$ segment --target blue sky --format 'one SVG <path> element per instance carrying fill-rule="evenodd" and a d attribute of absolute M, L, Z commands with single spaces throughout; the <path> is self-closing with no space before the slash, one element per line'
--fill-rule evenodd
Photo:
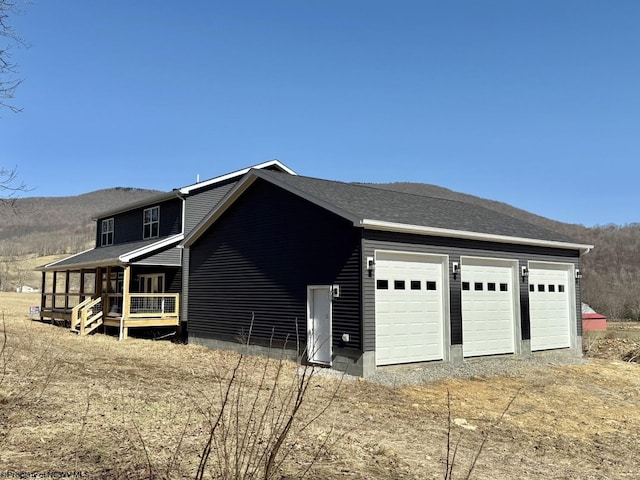
<path fill-rule="evenodd" d="M 29 197 L 74 195 L 117 185 L 165 190 L 193 183 L 198 173 L 202 180 L 276 158 L 303 175 L 346 181 L 377 182 L 408 181 L 429 183 L 504 202 L 559 221 L 589 225 L 639 222 L 640 83 L 640 2 L 576 0 L 430 1 L 323 0 L 255 1 L 68 1 L 32 3 L 12 24 L 32 47 L 11 49 L 25 81 L 15 95 L 23 113 L 0 112 L 0 167 L 18 167 L 20 178 L 32 188 Z"/>

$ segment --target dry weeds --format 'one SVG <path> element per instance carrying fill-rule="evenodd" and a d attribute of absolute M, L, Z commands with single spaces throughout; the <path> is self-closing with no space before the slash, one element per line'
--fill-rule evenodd
<path fill-rule="evenodd" d="M 492 428 L 512 396 L 521 391 L 500 423 L 492 431 L 471 477 L 478 479 L 583 479 L 636 478 L 640 463 L 637 453 L 640 446 L 640 366 L 619 360 L 597 358 L 584 365 L 534 368 L 524 376 L 451 380 L 428 385 L 390 388 L 363 381 L 344 382 L 328 411 L 292 442 L 290 459 L 282 465 L 282 478 L 293 478 L 318 454 L 318 461 L 309 474 L 309 478 L 392 479 L 444 478 L 447 431 L 447 391 L 451 392 L 452 440 L 461 438 L 456 460 L 461 474 L 467 468 L 487 429 Z M 62 328 L 29 320 L 27 306 L 38 303 L 38 295 L 0 293 L 0 313 L 5 311 L 7 339 L 7 370 L 0 385 L 2 430 L 0 441 L 0 472 L 88 472 L 95 477 L 194 478 L 213 414 L 219 406 L 221 380 L 227 378 L 238 356 L 195 346 L 135 339 L 122 342 L 101 334 L 81 338 Z M 328 403 L 338 380 L 316 376 L 309 389 L 305 415 Z M 247 378 L 247 389 L 257 388 L 259 370 L 254 378 Z M 19 401 L 13 400 L 10 391 L 30 392 Z"/>

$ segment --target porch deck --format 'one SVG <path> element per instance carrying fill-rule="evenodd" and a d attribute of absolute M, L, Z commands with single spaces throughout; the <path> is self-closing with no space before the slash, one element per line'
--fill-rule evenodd
<path fill-rule="evenodd" d="M 101 326 L 106 326 L 122 328 L 122 339 L 127 337 L 129 328 L 139 328 L 179 326 L 179 294 L 147 294 L 133 293 L 125 295 L 119 294 L 111 294 L 99 296 L 60 294 L 48 294 L 44 293 L 40 314 L 41 320 L 47 319 L 62 321 L 69 325 L 71 330 L 83 335 L 90 333 Z M 121 306 L 124 300 L 124 310 Z M 61 302 L 64 307 L 58 307 Z"/>
<path fill-rule="evenodd" d="M 57 320 L 66 322 L 70 322 L 71 318 L 72 309 L 58 308 L 45 307 L 41 307 L 40 314 L 41 320 L 48 319 L 53 321 Z"/>

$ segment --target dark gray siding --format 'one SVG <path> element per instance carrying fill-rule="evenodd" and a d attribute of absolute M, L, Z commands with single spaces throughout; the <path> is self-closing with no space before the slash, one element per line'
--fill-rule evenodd
<path fill-rule="evenodd" d="M 181 322 L 188 322 L 188 309 L 189 291 L 188 284 L 189 274 L 188 276 L 190 261 L 190 248 L 184 248 L 182 254 L 182 278 L 181 313 Z"/>
<path fill-rule="evenodd" d="M 181 255 L 182 249 L 175 246 L 148 256 L 142 259 L 134 261 L 136 265 L 154 265 L 177 266 L 181 266 Z"/>
<path fill-rule="evenodd" d="M 159 238 L 171 235 L 182 233 L 182 199 L 176 198 L 158 204 L 154 204 L 143 207 L 118 214 L 114 216 L 114 245 L 119 244 L 143 240 L 143 213 L 146 208 L 152 207 L 158 205 L 160 208 Z M 112 217 L 105 217 L 97 220 L 97 230 L 96 245 L 100 247 L 102 220 Z"/>
<path fill-rule="evenodd" d="M 308 285 L 340 285 L 340 297 L 333 302 L 333 341 L 335 346 L 360 348 L 361 336 L 360 274 L 360 235 L 349 222 L 280 188 L 259 180 L 255 182 L 189 250 L 188 335 L 233 340 L 247 335 L 254 314 L 252 340 L 259 344 L 272 338 L 277 342 L 287 341 L 293 346 L 297 336 L 302 343 L 306 342 L 306 306 Z M 342 333 L 348 333 L 351 339 L 348 345 L 341 345 Z"/>
<path fill-rule="evenodd" d="M 519 260 L 519 267 L 526 266 L 528 261 L 542 261 L 571 263 L 579 268 L 579 251 L 556 249 L 519 245 L 514 245 L 415 235 L 366 230 L 363 233 L 363 258 L 374 255 L 375 250 L 380 249 L 449 255 L 450 311 L 450 321 L 451 345 L 462 345 L 462 316 L 460 275 L 454 280 L 451 271 L 451 262 L 460 262 L 460 256 L 475 256 L 514 260 Z M 375 301 L 374 278 L 365 275 L 363 279 L 363 339 L 364 351 L 375 351 Z M 528 303 L 528 284 L 520 280 L 521 327 L 523 339 L 530 339 L 530 329 Z M 580 285 L 576 284 L 576 306 L 578 335 L 581 335 Z"/>
<path fill-rule="evenodd" d="M 215 184 L 197 191 L 186 198 L 185 229 L 184 235 L 187 235 L 220 201 L 237 183 L 238 178 Z"/>

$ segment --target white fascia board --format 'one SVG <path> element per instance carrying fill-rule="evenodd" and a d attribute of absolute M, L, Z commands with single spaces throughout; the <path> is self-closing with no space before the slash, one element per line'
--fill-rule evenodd
<path fill-rule="evenodd" d="M 119 256 L 118 259 L 120 263 L 126 264 L 130 262 L 135 258 L 146 254 L 151 253 L 159 249 L 181 241 L 184 239 L 184 235 L 182 233 L 180 234 L 174 235 L 167 238 L 146 246 L 140 248 Z"/>
<path fill-rule="evenodd" d="M 186 204 L 187 202 L 185 197 L 181 196 L 182 202 L 182 211 L 181 215 L 182 215 L 181 227 L 181 231 L 184 235 L 185 230 L 186 216 Z"/>
<path fill-rule="evenodd" d="M 188 194 L 194 190 L 202 188 L 213 184 L 218 183 L 237 177 L 242 176 L 249 172 L 252 169 L 264 169 L 273 166 L 277 166 L 285 172 L 291 175 L 297 175 L 297 173 L 277 160 L 272 160 L 253 166 L 249 167 L 214 178 L 187 186 L 179 189 L 180 193 L 184 194 Z"/>
<path fill-rule="evenodd" d="M 361 219 L 360 224 L 365 229 L 389 231 L 394 232 L 457 238 L 502 243 L 518 244 L 545 247 L 578 250 L 583 254 L 588 253 L 593 247 L 593 245 L 571 243 L 567 242 L 544 240 L 528 238 L 464 231 L 397 223 L 365 219 Z"/>
<path fill-rule="evenodd" d="M 36 271 L 44 271 L 49 269 L 57 264 L 61 262 L 78 256 L 90 251 L 94 249 L 95 248 L 90 248 L 80 252 L 49 263 L 35 268 Z"/>

